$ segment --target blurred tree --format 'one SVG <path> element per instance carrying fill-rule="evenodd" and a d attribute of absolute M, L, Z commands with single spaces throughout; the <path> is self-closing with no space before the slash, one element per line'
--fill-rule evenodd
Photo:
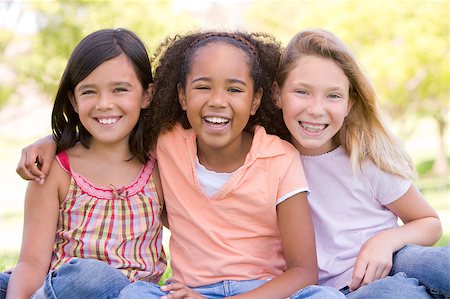
<path fill-rule="evenodd" d="M 13 26 L 8 27 L 6 23 L 6 17 L 2 17 L 0 20 L 0 82 L 1 80 L 0 89 L 0 108 L 3 106 L 14 92 L 14 88 L 12 82 L 13 81 L 10 74 L 12 73 L 11 67 L 6 64 L 8 59 L 7 49 L 14 37 L 14 33 L 11 27 Z M 14 15 L 10 12 L 13 11 L 12 2 L 5 2 L 0 3 L 0 16 Z M 18 22 L 19 14 L 14 18 L 9 20 L 10 24 L 13 25 Z"/>
<path fill-rule="evenodd" d="M 37 22 L 37 31 L 30 40 L 30 48 L 17 65 L 17 72 L 23 78 L 31 78 L 36 81 L 46 94 L 51 95 L 55 93 L 58 82 L 68 59 L 74 47 L 84 36 L 98 29 L 124 27 L 132 30 L 140 36 L 148 47 L 150 55 L 164 37 L 193 27 L 193 21 L 189 16 L 180 12 L 176 12 L 172 9 L 173 1 L 157 0 L 150 1 L 36 1 L 24 2 L 24 9 L 31 11 L 35 14 Z"/>
<path fill-rule="evenodd" d="M 412 117 L 432 117 L 437 124 L 439 140 L 434 167 L 435 174 L 448 174 L 447 152 L 445 140 L 445 132 L 448 127 L 450 104 L 450 42 L 449 38 L 450 2 L 441 0 L 436 1 L 383 1 L 382 5 L 377 1 L 275 1 L 255 2 L 248 12 L 253 27 L 276 34 L 285 44 L 298 31 L 310 27 L 320 27 L 334 32 L 353 50 L 361 64 L 367 68 L 384 108 L 398 121 L 403 122 Z"/>

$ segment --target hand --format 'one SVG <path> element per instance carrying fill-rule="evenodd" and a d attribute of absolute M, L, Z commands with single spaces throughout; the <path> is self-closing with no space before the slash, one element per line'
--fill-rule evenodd
<path fill-rule="evenodd" d="M 48 174 L 55 154 L 56 148 L 56 144 L 51 135 L 38 140 L 30 145 L 26 147 L 22 150 L 21 158 L 17 166 L 16 171 L 23 179 L 28 180 L 33 180 L 37 181 L 42 184 L 44 180 Z"/>
<path fill-rule="evenodd" d="M 352 276 L 352 280 L 349 285 L 350 290 L 353 291 L 376 280 L 386 277 L 389 273 L 392 267 L 393 250 L 389 246 L 390 243 L 386 234 L 383 238 L 383 231 L 365 242 L 361 248 L 361 249 L 356 260 Z"/>
<path fill-rule="evenodd" d="M 181 283 L 172 283 L 162 286 L 161 285 L 161 290 L 167 292 L 171 292 L 171 294 L 165 295 L 160 298 L 162 299 L 205 299 L 207 298 L 203 296 L 191 289 L 187 286 Z"/>

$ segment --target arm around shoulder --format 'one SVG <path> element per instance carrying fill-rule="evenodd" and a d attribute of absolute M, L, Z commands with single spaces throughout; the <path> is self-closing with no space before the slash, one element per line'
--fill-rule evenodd
<path fill-rule="evenodd" d="M 34 180 L 42 183 L 43 181 L 49 173 L 51 166 L 56 150 L 56 143 L 51 135 L 49 135 L 36 141 L 30 145 L 22 149 L 21 157 L 19 162 L 16 168 L 16 172 L 25 180 Z"/>

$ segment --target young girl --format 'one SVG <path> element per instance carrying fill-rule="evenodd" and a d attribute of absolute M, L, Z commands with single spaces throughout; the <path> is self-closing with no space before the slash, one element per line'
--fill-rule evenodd
<path fill-rule="evenodd" d="M 174 283 L 160 287 L 152 283 L 136 282 L 127 286 L 121 292 L 118 298 L 159 298 L 220 298 L 234 296 L 238 298 L 338 298 L 345 296 L 333 288 L 308 286 L 317 283 L 317 269 L 313 228 L 306 196 L 307 187 L 297 150 L 288 143 L 266 132 L 276 132 L 276 125 L 283 125 L 281 114 L 277 117 L 270 92 L 281 48 L 270 36 L 220 32 L 188 34 L 163 43 L 155 80 L 157 90 L 148 114 L 147 130 L 150 139 L 158 137 L 155 150 L 158 159 L 171 232 L 170 249 Z M 34 153 L 41 153 L 39 149 L 20 162 L 28 161 Z M 38 167 L 27 162 L 35 173 Z"/>
<path fill-rule="evenodd" d="M 391 275 L 401 272 L 418 279 L 433 294 L 444 294 L 450 297 L 450 247 L 439 248 L 416 246 L 421 245 L 432 245 L 440 238 L 442 231 L 437 213 L 432 209 L 412 182 L 414 172 L 412 162 L 394 137 L 390 134 L 381 120 L 374 92 L 349 51 L 335 35 L 321 30 L 307 30 L 297 34 L 288 45 L 281 56 L 277 78 L 278 90 L 276 97 L 277 103 L 282 107 L 285 122 L 292 136 L 292 142 L 300 153 L 311 193 L 308 198 L 311 207 L 315 231 L 319 269 L 319 284 L 339 288 L 350 298 L 429 298 L 424 287 L 418 285 L 416 279 L 407 279 L 404 274 Z M 398 216 L 405 225 L 397 225 Z"/>
<path fill-rule="evenodd" d="M 166 263 L 161 244 L 161 224 L 159 218 L 163 204 L 162 199 L 158 195 L 160 186 L 159 177 L 154 158 L 148 155 L 149 141 L 143 131 L 142 111 L 149 105 L 154 90 L 150 62 L 144 45 L 133 32 L 123 29 L 108 29 L 94 32 L 83 39 L 74 50 L 68 62 L 57 93 L 52 114 L 52 127 L 57 146 L 57 163 L 53 163 L 49 174 L 44 183 L 30 182 L 26 193 L 24 231 L 19 261 L 9 280 L 6 298 L 30 298 L 33 294 L 47 298 L 115 298 L 123 287 L 136 280 L 157 282 L 165 269 Z M 6 284 L 0 287 L 6 291 Z"/>
<path fill-rule="evenodd" d="M 170 251 L 174 283 L 162 287 L 162 293 L 156 285 L 140 282 L 132 284 L 123 289 L 118 298 L 158 297 L 169 298 L 220 298 L 234 296 L 242 298 L 337 298 L 342 295 L 331 289 L 307 285 L 316 284 L 317 274 L 313 229 L 306 197 L 307 187 L 298 154 L 291 145 L 275 136 L 266 134 L 266 130 L 274 130 L 275 109 L 270 91 L 279 56 L 279 46 L 268 36 L 251 35 L 243 33 L 211 32 L 190 34 L 163 43 L 155 78 L 157 89 L 149 114 L 149 126 L 150 139 L 158 137 L 156 150 L 171 231 Z"/>

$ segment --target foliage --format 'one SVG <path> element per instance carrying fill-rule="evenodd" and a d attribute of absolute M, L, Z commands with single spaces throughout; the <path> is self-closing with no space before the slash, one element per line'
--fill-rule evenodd
<path fill-rule="evenodd" d="M 275 1 L 256 1 L 247 14 L 256 29 L 273 33 L 286 43 L 296 32 L 309 27 L 320 27 L 335 33 L 352 49 L 372 80 L 385 110 L 398 121 L 403 123 L 406 117 L 415 116 L 432 117 L 437 124 L 440 143 L 437 149 L 437 161 L 444 173 L 448 170 L 446 165 L 445 131 L 448 125 L 450 106 L 450 44 L 449 40 L 450 16 L 450 2 L 442 0 L 430 1 L 384 1 L 382 6 L 378 1 L 288 1 L 289 5 L 277 5 Z M 405 128 L 407 132 L 411 128 Z"/>
<path fill-rule="evenodd" d="M 14 94 L 15 90 L 13 87 L 6 84 L 2 84 L 4 85 L 0 86 L 0 109 L 4 106 L 10 97 Z"/>
<path fill-rule="evenodd" d="M 17 263 L 18 259 L 18 252 L 0 252 L 0 272 L 4 271 L 11 268 L 12 267 Z"/>
<path fill-rule="evenodd" d="M 159 41 L 167 35 L 184 30 L 188 23 L 192 23 L 185 14 L 174 12 L 171 8 L 172 2 L 159 0 L 156 1 L 52 1 L 51 5 L 45 1 L 32 1 L 24 3 L 25 9 L 34 13 L 38 24 L 37 33 L 31 37 L 31 48 L 20 60 L 17 66 L 17 72 L 24 78 L 31 78 L 35 80 L 46 94 L 51 95 L 55 93 L 60 76 L 74 47 L 84 36 L 98 29 L 124 27 L 132 30 L 140 36 L 151 52 L 155 49 Z"/>

